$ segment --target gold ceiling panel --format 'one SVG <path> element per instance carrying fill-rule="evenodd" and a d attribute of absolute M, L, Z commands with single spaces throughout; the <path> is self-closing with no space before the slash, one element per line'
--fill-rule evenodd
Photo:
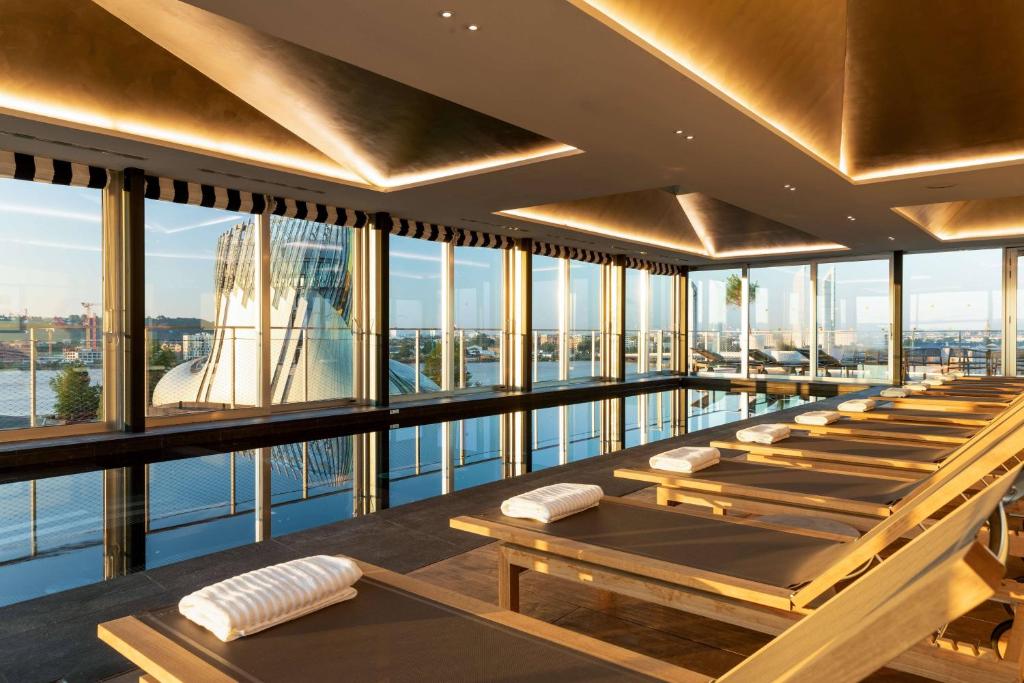
<path fill-rule="evenodd" d="M 747 256 L 845 250 L 845 245 L 824 241 L 803 231 L 735 206 L 702 193 L 676 194 L 672 191 L 657 189 L 617 194 L 503 211 L 501 215 L 553 226 L 566 227 L 596 235 L 615 238 L 712 258 L 733 258 Z"/>
<path fill-rule="evenodd" d="M 892 209 L 897 213 L 940 240 L 949 241 L 996 238 L 1024 235 L 1024 196 L 969 200 L 900 207 Z"/>
<path fill-rule="evenodd" d="M 848 67 L 846 89 L 844 156 L 847 173 L 859 179 L 888 176 L 984 163 L 1024 159 L 1024 24 L 1024 4 L 1018 0 L 898 0 L 860 0 L 848 3 Z"/>
<path fill-rule="evenodd" d="M 679 203 L 709 253 L 715 258 L 731 258 L 738 257 L 839 250 L 847 249 L 844 245 L 825 241 L 798 229 L 733 205 L 702 193 L 689 193 L 677 196 Z"/>
<path fill-rule="evenodd" d="M 833 166 L 839 165 L 845 56 L 846 0 L 672 0 L 569 0 L 577 6 L 707 86 Z"/>
<path fill-rule="evenodd" d="M 656 189 L 617 194 L 504 211 L 499 214 L 543 224 L 574 229 L 601 236 L 627 240 L 694 254 L 704 255 L 705 251 L 697 235 L 681 210 L 673 193 Z"/>
<path fill-rule="evenodd" d="M 0 108 L 19 116 L 59 121 L 76 127 L 235 158 L 252 160 L 276 167 L 303 171 L 334 179 L 355 180 L 356 175 L 92 3 L 75 0 L 0 0 Z"/>
<path fill-rule="evenodd" d="M 571 147 L 309 49 L 281 40 L 220 16 L 174 0 L 94 0 L 99 5 L 344 166 L 354 169 L 370 186 L 391 190 L 579 152 Z"/>

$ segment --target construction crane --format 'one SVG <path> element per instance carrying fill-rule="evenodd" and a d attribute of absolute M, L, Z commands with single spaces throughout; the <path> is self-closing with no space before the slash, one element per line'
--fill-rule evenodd
<path fill-rule="evenodd" d="M 93 306 L 98 306 L 101 304 L 89 302 L 80 302 L 86 313 L 86 317 L 83 326 L 85 330 L 85 342 L 83 347 L 92 350 L 96 350 L 98 341 L 97 334 L 97 322 L 96 317 L 93 311 Z"/>

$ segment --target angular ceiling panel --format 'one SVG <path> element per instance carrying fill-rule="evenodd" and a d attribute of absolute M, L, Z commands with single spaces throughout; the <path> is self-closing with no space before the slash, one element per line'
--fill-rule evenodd
<path fill-rule="evenodd" d="M 704 255 L 705 250 L 693 228 L 679 207 L 674 194 L 663 190 L 644 190 L 524 208 L 501 212 L 502 215 L 560 227 L 567 227 L 594 234 L 646 243 L 693 254 Z"/>
<path fill-rule="evenodd" d="M 838 165 L 840 151 L 845 53 L 846 0 L 784 0 L 780 1 L 714 0 L 569 0 L 665 60 L 672 63 L 832 165 Z"/>
<path fill-rule="evenodd" d="M 1024 235 L 1024 196 L 969 200 L 900 207 L 892 209 L 897 213 L 940 240 L 947 241 L 986 239 Z"/>
<path fill-rule="evenodd" d="M 943 0 L 861 0 L 849 3 L 848 65 L 844 124 L 846 172 L 858 178 L 879 177 L 1009 159 L 1024 159 L 1024 41 L 1024 4 L 1017 0 Z"/>
<path fill-rule="evenodd" d="M 576 153 L 576 149 L 320 53 L 268 35 L 244 25 L 175 0 L 94 0 L 95 2 L 345 167 L 355 170 L 369 185 L 384 189 L 393 189 Z"/>
<path fill-rule="evenodd" d="M 547 225 L 569 228 L 592 234 L 621 239 L 711 258 L 733 258 L 747 256 L 845 250 L 844 245 L 822 240 L 808 233 L 701 193 L 677 194 L 673 191 L 657 189 L 617 194 L 497 212 L 501 215 Z"/>
<path fill-rule="evenodd" d="M 271 166 L 301 170 L 334 179 L 357 180 L 357 176 L 183 62 L 92 3 L 75 0 L 1 0 L 0 33 L 0 107 L 24 115 L 56 119 L 91 129 L 237 158 L 254 160 Z"/>

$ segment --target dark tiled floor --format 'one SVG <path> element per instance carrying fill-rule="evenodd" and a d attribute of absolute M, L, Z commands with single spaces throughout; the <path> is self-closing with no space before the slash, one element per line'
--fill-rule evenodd
<path fill-rule="evenodd" d="M 736 432 L 735 423 L 624 451 L 473 488 L 436 498 L 218 553 L 5 607 L 0 610 L 0 681 L 92 681 L 117 675 L 130 669 L 131 665 L 96 638 L 96 625 L 102 621 L 177 602 L 184 594 L 237 573 L 315 553 L 343 553 L 401 572 L 410 572 L 488 545 L 485 539 L 448 528 L 449 518 L 494 507 L 504 498 L 544 484 L 565 481 L 600 484 L 609 495 L 625 495 L 641 489 L 641 484 L 613 478 L 612 469 L 625 465 L 637 465 L 670 444 L 701 443 Z M 680 662 L 700 657 L 691 653 L 704 653 L 714 669 L 726 666 L 746 650 L 742 647 L 730 648 L 731 627 L 713 624 L 700 628 L 708 640 L 693 640 L 672 631 L 657 635 L 666 647 L 680 647 Z M 537 616 L 585 629 L 589 627 L 618 634 L 615 640 L 629 646 L 636 634 L 618 622 L 629 622 L 629 617 L 603 612 L 600 604 L 548 603 Z M 751 419 L 750 423 L 780 421 L 780 412 Z M 822 406 L 838 401 L 832 398 Z"/>

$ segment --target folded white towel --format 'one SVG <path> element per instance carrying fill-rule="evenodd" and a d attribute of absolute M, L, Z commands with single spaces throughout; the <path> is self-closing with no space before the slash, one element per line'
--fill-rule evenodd
<path fill-rule="evenodd" d="M 844 402 L 838 405 L 838 410 L 848 412 L 867 412 L 872 410 L 876 407 L 876 403 L 875 399 L 865 398 L 863 399 L 855 399 Z"/>
<path fill-rule="evenodd" d="M 913 393 L 918 393 L 927 391 L 929 387 L 927 385 L 917 382 L 904 384 L 903 388 Z"/>
<path fill-rule="evenodd" d="M 957 377 L 951 373 L 931 372 L 930 373 L 926 373 L 925 378 L 938 380 L 942 382 L 947 382 L 955 380 Z"/>
<path fill-rule="evenodd" d="M 774 423 L 776 424 L 761 424 L 742 429 L 737 431 L 736 436 L 739 441 L 746 443 L 755 443 L 769 445 L 787 438 L 790 436 L 790 430 L 787 425 Z"/>
<path fill-rule="evenodd" d="M 313 612 L 327 606 L 353 598 L 357 592 L 353 587 L 363 573 L 354 561 L 346 557 L 319 555 L 290 561 L 245 573 L 206 587 L 183 597 L 179 603 L 179 610 L 182 615 L 210 631 L 223 642 L 228 642 L 263 630 Z"/>
<path fill-rule="evenodd" d="M 600 486 L 583 484 L 562 483 L 542 487 L 513 497 L 504 501 L 501 505 L 501 511 L 505 516 L 532 519 L 544 523 L 550 523 L 596 506 L 604 494 Z"/>
<path fill-rule="evenodd" d="M 649 462 L 652 469 L 681 473 L 693 473 L 714 465 L 720 461 L 720 452 L 717 448 L 709 447 L 681 447 L 651 457 Z"/>
<path fill-rule="evenodd" d="M 950 371 L 950 375 L 957 379 L 961 378 L 965 376 L 965 374 L 963 371 L 955 370 L 954 371 Z"/>
<path fill-rule="evenodd" d="M 911 389 L 904 387 L 888 387 L 880 391 L 880 396 L 887 398 L 905 398 L 911 393 Z"/>
<path fill-rule="evenodd" d="M 934 387 L 943 386 L 944 382 L 940 379 L 930 378 L 926 378 L 921 381 L 922 385 L 923 384 L 930 387 Z"/>
<path fill-rule="evenodd" d="M 818 410 L 803 413 L 795 417 L 795 422 L 799 424 L 823 426 L 833 423 L 841 418 L 841 414 L 837 411 L 825 410 Z"/>

